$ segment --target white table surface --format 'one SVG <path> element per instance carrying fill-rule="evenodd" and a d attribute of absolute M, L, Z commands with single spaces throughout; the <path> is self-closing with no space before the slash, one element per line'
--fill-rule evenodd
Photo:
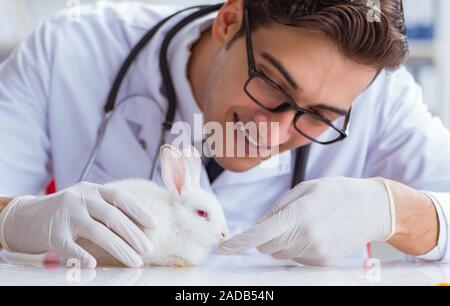
<path fill-rule="evenodd" d="M 256 286 L 279 285 L 283 286 L 312 285 L 426 285 L 435 286 L 442 283 L 450 283 L 450 265 L 399 261 L 395 262 L 370 262 L 370 267 L 363 262 L 351 261 L 345 263 L 336 268 L 316 268 L 297 266 L 287 262 L 279 262 L 265 256 L 225 256 L 213 255 L 204 266 L 187 269 L 152 267 L 141 269 L 109 268 L 99 268 L 92 271 L 61 267 L 47 267 L 42 264 L 41 258 L 6 254 L 0 252 L 0 285 L 132 285 L 162 285 L 201 286 L 205 285 L 218 286 Z"/>

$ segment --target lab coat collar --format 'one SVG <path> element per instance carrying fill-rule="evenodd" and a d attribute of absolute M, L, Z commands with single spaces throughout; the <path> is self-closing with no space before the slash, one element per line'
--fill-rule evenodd
<path fill-rule="evenodd" d="M 198 126 L 204 126 L 204 121 L 203 114 L 198 105 L 193 94 L 187 73 L 188 62 L 191 56 L 191 48 L 205 30 L 211 27 L 217 13 L 213 13 L 192 22 L 183 28 L 174 38 L 169 48 L 167 56 L 175 89 L 178 99 L 176 122 L 182 121 L 187 123 L 194 130 L 194 117 L 198 117 Z M 136 94 L 136 91 L 140 95 L 146 95 L 156 102 L 165 115 L 168 107 L 167 100 L 167 96 L 160 73 L 159 50 L 167 32 L 184 17 L 192 13 L 194 11 L 189 11 L 179 15 L 165 25 L 155 37 L 154 39 L 138 58 L 134 70 L 130 76 L 128 88 Z M 128 121 L 138 124 L 147 124 L 142 119 L 141 110 L 137 109 L 127 108 L 124 114 Z M 201 133 L 193 133 L 192 142 L 199 142 L 203 140 Z"/>
<path fill-rule="evenodd" d="M 211 28 L 212 24 L 217 13 L 213 13 L 198 20 L 190 24 L 180 31 L 178 36 L 179 40 L 175 41 L 170 52 L 172 52 L 171 71 L 174 80 L 174 84 L 177 95 L 180 102 L 178 107 L 180 116 L 192 128 L 192 132 L 194 132 L 195 118 L 200 121 L 196 124 L 201 127 L 203 127 L 205 122 L 203 114 L 194 96 L 191 84 L 188 78 L 188 69 L 189 61 L 192 55 L 192 46 L 200 39 L 203 32 Z M 195 131 L 198 133 L 193 133 L 192 140 L 194 143 L 203 141 L 202 131 Z M 179 72 L 183 70 L 183 74 Z"/>

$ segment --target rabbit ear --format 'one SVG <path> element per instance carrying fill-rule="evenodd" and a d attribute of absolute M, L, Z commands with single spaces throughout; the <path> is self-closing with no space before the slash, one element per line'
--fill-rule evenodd
<path fill-rule="evenodd" d="M 186 178 L 186 167 L 185 163 L 184 158 L 181 152 L 174 147 L 169 145 L 162 146 L 160 151 L 161 161 L 162 178 L 167 188 L 173 193 L 180 194 L 185 186 Z"/>
<path fill-rule="evenodd" d="M 200 183 L 202 167 L 201 157 L 199 152 L 196 148 L 192 146 L 187 146 L 182 152 L 184 159 L 185 163 L 186 179 L 186 187 L 190 187 L 194 188 L 200 186 Z"/>

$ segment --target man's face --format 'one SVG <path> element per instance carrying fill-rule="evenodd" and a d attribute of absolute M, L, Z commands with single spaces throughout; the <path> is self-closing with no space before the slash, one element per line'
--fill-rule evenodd
<path fill-rule="evenodd" d="M 346 112 L 351 108 L 352 103 L 369 85 L 377 73 L 375 68 L 358 64 L 346 58 L 339 51 L 334 43 L 323 34 L 302 29 L 294 29 L 278 26 L 257 29 L 253 34 L 254 55 L 257 69 L 274 81 L 293 98 L 298 106 L 320 114 L 331 120 L 339 118 L 339 114 L 331 110 Z M 244 123 L 268 123 L 270 139 L 267 143 L 260 143 L 261 146 L 268 146 L 280 153 L 298 148 L 311 142 L 295 130 L 293 123 L 296 112 L 272 113 L 263 109 L 247 96 L 244 90 L 244 86 L 248 78 L 247 50 L 244 36 L 231 44 L 228 49 L 224 43 L 220 48 L 206 83 L 206 96 L 202 108 L 206 122 L 219 122 L 225 130 L 226 123 L 240 121 Z M 247 171 L 262 162 L 265 158 L 259 157 L 221 157 L 216 160 L 226 169 L 238 172 Z M 225 138 L 236 138 L 234 133 L 226 133 Z M 278 128 L 270 129 L 272 122 L 278 123 Z M 236 148 L 243 144 L 235 143 L 239 140 L 234 139 L 234 144 Z M 225 142 L 223 151 L 227 151 Z M 252 146 L 247 141 L 245 146 Z M 324 127 L 319 134 L 326 131 Z"/>

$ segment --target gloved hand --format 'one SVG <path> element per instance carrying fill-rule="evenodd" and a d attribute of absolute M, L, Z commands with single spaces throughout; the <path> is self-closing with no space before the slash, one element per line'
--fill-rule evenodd
<path fill-rule="evenodd" d="M 51 251 L 55 251 L 65 259 L 79 259 L 82 267 L 92 269 L 97 265 L 96 259 L 76 244 L 76 240 L 81 237 L 90 240 L 127 266 L 135 268 L 143 266 L 142 256 L 149 255 L 153 249 L 153 245 L 144 234 L 131 220 L 135 221 L 147 228 L 152 228 L 156 221 L 150 210 L 127 193 L 103 186 L 87 183 L 81 183 L 53 195 L 36 197 L 32 196 L 19 197 L 12 200 L 0 214 L 0 244 L 7 251 L 30 254 L 41 254 Z"/>
<path fill-rule="evenodd" d="M 262 253 L 271 255 L 277 259 L 291 259 L 302 265 L 323 266 L 332 266 L 369 242 L 390 240 L 396 230 L 396 223 L 395 204 L 388 183 L 383 179 L 351 179 L 350 178 L 328 178 L 302 183 L 288 193 L 266 216 L 261 219 L 255 227 L 221 244 L 220 251 L 224 254 L 235 254 L 255 247 Z"/>

